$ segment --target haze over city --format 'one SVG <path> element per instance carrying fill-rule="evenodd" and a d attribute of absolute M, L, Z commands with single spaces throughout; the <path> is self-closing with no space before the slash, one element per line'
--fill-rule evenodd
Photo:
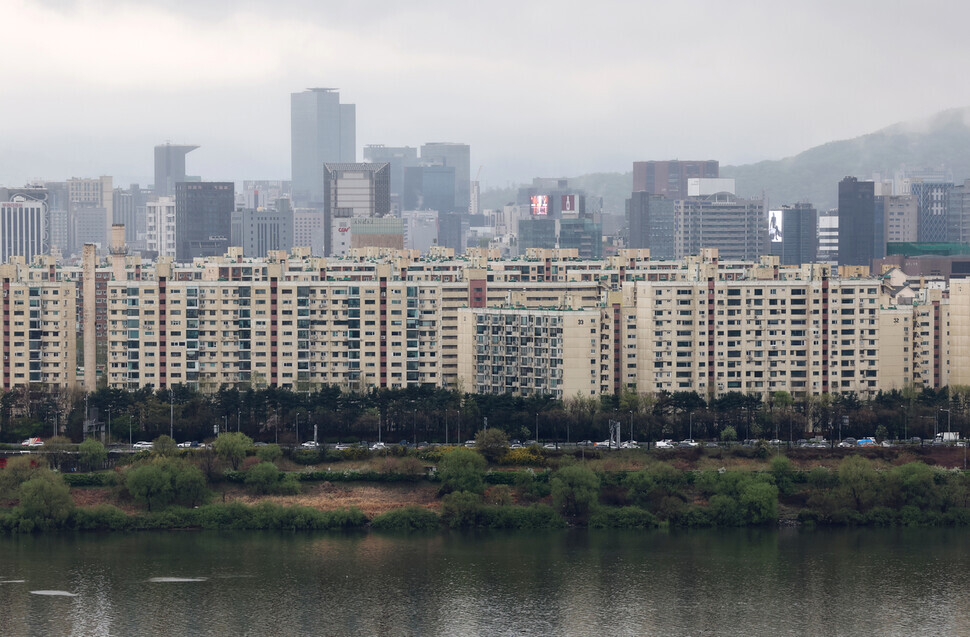
<path fill-rule="evenodd" d="M 290 177 L 289 95 L 310 86 L 336 86 L 345 100 L 357 104 L 357 151 L 365 144 L 416 145 L 431 140 L 468 142 L 485 188 L 526 182 L 533 176 L 628 170 L 631 161 L 647 158 L 699 157 L 719 159 L 724 166 L 786 156 L 829 140 L 856 136 L 895 123 L 970 104 L 970 86 L 955 80 L 955 69 L 968 47 L 960 30 L 969 9 L 953 3 L 811 3 L 806 5 L 699 2 L 668 4 L 531 2 L 462 3 L 430 2 L 415 6 L 381 0 L 364 4 L 290 2 L 35 2 L 0 0 L 6 54 L 0 64 L 0 80 L 14 98 L 0 102 L 0 184 L 18 185 L 30 180 L 111 173 L 116 183 L 151 182 L 151 147 L 166 140 L 202 146 L 191 158 L 191 171 L 212 180 L 285 179 Z"/>

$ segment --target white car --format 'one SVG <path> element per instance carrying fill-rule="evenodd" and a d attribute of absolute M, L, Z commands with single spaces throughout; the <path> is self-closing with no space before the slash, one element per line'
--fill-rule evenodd
<path fill-rule="evenodd" d="M 382 442 L 376 442 L 371 446 L 371 450 L 374 451 L 382 451 L 387 449 L 387 446 Z"/>
<path fill-rule="evenodd" d="M 153 447 L 153 443 L 148 441 L 140 441 L 133 444 L 133 449 L 140 450 L 151 450 Z"/>
<path fill-rule="evenodd" d="M 319 448 L 319 444 L 317 442 L 313 441 L 307 441 L 301 444 L 301 448 L 314 449 Z"/>
<path fill-rule="evenodd" d="M 698 443 L 692 439 L 686 439 L 680 442 L 681 446 L 693 447 L 697 447 Z"/>
<path fill-rule="evenodd" d="M 671 440 L 667 439 L 668 440 L 663 440 L 657 441 L 655 447 L 658 449 L 669 449 L 675 446 Z"/>
<path fill-rule="evenodd" d="M 45 445 L 42 439 L 38 437 L 32 437 L 24 440 L 21 444 L 22 447 L 39 447 Z"/>

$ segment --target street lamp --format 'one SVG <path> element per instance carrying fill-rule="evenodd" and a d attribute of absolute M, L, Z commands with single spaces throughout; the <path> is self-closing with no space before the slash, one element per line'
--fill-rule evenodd
<path fill-rule="evenodd" d="M 227 420 L 228 416 L 224 413 L 223 420 L 224 418 L 224 422 L 223 431 L 227 433 L 228 433 L 228 427 Z"/>
<path fill-rule="evenodd" d="M 539 441 L 538 430 L 538 417 L 539 415 L 537 411 L 535 421 L 535 438 L 537 445 Z"/>
<path fill-rule="evenodd" d="M 692 434 L 692 424 L 694 413 L 695 412 L 690 412 L 689 419 L 689 439 L 693 441 Z"/>
<path fill-rule="evenodd" d="M 170 388 L 170 437 L 174 440 L 174 392 L 172 388 Z"/>
<path fill-rule="evenodd" d="M 412 429 L 412 433 L 413 443 L 416 448 L 416 409 L 413 409 Z"/>
<path fill-rule="evenodd" d="M 630 416 L 630 428 L 631 426 L 630 433 L 630 441 L 632 445 L 634 439 L 633 428 L 633 414 L 632 410 L 629 412 Z"/>
<path fill-rule="evenodd" d="M 950 409 L 946 409 L 940 408 L 939 411 L 944 412 L 946 412 L 948 416 L 947 421 L 947 432 L 949 433 L 951 430 L 951 423 L 950 414 L 951 410 Z"/>

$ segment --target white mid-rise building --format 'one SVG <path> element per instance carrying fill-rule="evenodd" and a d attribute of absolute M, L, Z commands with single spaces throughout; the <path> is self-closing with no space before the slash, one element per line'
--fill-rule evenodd
<path fill-rule="evenodd" d="M 176 203 L 174 197 L 161 197 L 156 201 L 147 202 L 147 251 L 155 252 L 159 256 L 176 258 Z"/>

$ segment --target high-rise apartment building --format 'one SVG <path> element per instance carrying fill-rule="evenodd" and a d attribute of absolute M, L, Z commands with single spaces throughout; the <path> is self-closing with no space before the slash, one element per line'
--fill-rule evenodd
<path fill-rule="evenodd" d="M 326 255 L 332 254 L 335 243 L 335 235 L 347 234 L 351 232 L 350 219 L 355 217 L 360 218 L 384 217 L 390 214 L 389 164 L 347 163 L 328 164 L 324 164 L 324 180 L 325 186 L 323 194 L 325 243 Z"/>
<path fill-rule="evenodd" d="M 877 210 L 874 193 L 874 181 L 860 181 L 854 177 L 846 177 L 839 184 L 838 214 L 839 220 L 839 265 L 860 265 L 871 267 L 874 259 L 885 257 L 884 213 L 882 209 Z"/>
<path fill-rule="evenodd" d="M 175 197 L 159 197 L 158 199 L 148 202 L 146 206 L 146 248 L 149 253 L 159 257 L 168 257 L 173 259 L 177 256 L 176 223 L 176 202 Z"/>
<path fill-rule="evenodd" d="M 318 204 L 324 201 L 325 182 L 324 177 L 324 163 L 356 163 L 356 112 L 354 104 L 341 104 L 339 93 L 336 89 L 324 88 L 311 88 L 299 93 L 291 93 L 291 128 L 292 198 L 297 205 Z"/>
<path fill-rule="evenodd" d="M 224 255 L 228 249 L 231 233 L 231 217 L 234 206 L 234 182 L 188 182 L 176 184 L 176 258 L 180 261 L 191 261 L 194 257 Z"/>
<path fill-rule="evenodd" d="M 694 178 L 719 178 L 719 162 L 715 160 L 695 161 L 669 160 L 671 161 L 649 161 L 633 162 L 633 192 L 643 191 L 651 194 L 664 196 L 671 199 L 682 199 L 688 197 L 688 180 Z"/>
<path fill-rule="evenodd" d="M 470 146 L 462 143 L 436 142 L 423 144 L 421 148 L 421 163 L 427 165 L 439 165 L 454 168 L 455 198 L 454 209 L 466 215 L 470 205 L 470 185 L 471 181 L 470 168 Z"/>
<path fill-rule="evenodd" d="M 176 145 L 165 143 L 154 147 L 154 194 L 158 197 L 175 195 L 176 184 L 187 181 L 185 156 L 189 153 L 199 148 L 199 146 L 191 145 Z"/>

